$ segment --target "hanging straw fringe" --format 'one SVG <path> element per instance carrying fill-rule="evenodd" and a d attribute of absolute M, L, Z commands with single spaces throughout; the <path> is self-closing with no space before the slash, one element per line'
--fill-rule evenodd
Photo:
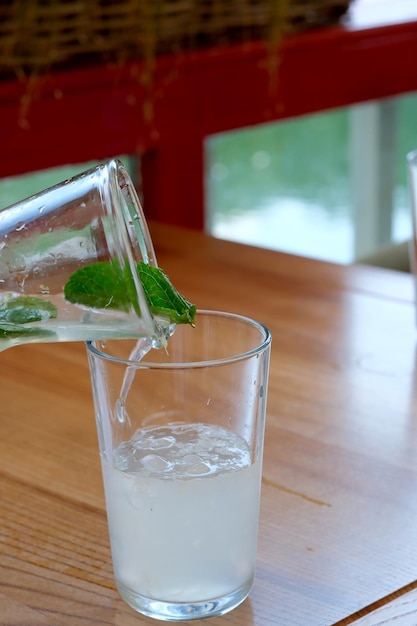
<path fill-rule="evenodd" d="M 100 59 L 111 61 L 122 61 L 134 57 L 153 58 L 157 55 L 262 38 L 270 40 L 283 34 L 335 23 L 347 10 L 351 0 L 4 0 L 0 4 L 0 77 L 38 74 L 71 64 Z"/>

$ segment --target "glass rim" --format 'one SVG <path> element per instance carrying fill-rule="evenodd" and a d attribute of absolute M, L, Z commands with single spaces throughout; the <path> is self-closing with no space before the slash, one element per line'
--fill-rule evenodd
<path fill-rule="evenodd" d="M 98 166 L 99 169 L 103 168 L 106 172 L 109 179 L 109 189 L 112 189 L 116 195 L 118 200 L 118 206 L 113 206 L 111 202 L 107 202 L 111 211 L 120 211 L 121 218 L 127 234 L 132 227 L 136 236 L 136 241 L 144 261 L 153 265 L 157 265 L 155 253 L 148 226 L 144 217 L 143 209 L 139 198 L 132 180 L 125 166 L 119 158 L 113 158 Z M 129 198 L 124 197 L 123 189 Z M 131 240 L 128 234 L 130 245 L 132 245 Z M 101 191 L 103 194 L 103 187 Z"/>
<path fill-rule="evenodd" d="M 94 168 L 99 174 L 99 181 L 100 193 L 103 199 L 103 205 L 114 220 L 113 227 L 118 233 L 111 239 L 118 244 L 116 254 L 122 267 L 128 265 L 131 277 L 134 283 L 136 292 L 140 294 L 141 301 L 145 303 L 146 299 L 137 268 L 138 254 L 146 264 L 157 266 L 156 256 L 148 227 L 144 216 L 143 209 L 132 180 L 126 168 L 120 159 L 112 158 Z M 140 313 L 141 317 L 150 333 L 156 333 L 156 326 L 150 311 L 143 305 Z"/>
<path fill-rule="evenodd" d="M 94 357 L 106 362 L 133 368 L 138 369 L 151 369 L 170 370 L 203 368 L 220 366 L 230 364 L 249 359 L 262 353 L 269 348 L 272 341 L 272 335 L 269 329 L 262 323 L 247 316 L 223 311 L 203 309 L 198 309 L 196 317 L 198 324 L 198 315 L 204 315 L 207 317 L 221 317 L 231 319 L 254 328 L 258 330 L 260 335 L 260 342 L 253 348 L 240 352 L 234 353 L 227 357 L 195 361 L 171 362 L 164 363 L 146 360 L 146 356 L 139 361 L 129 359 L 115 356 L 102 351 L 96 345 L 99 340 L 91 340 L 86 342 L 87 351 Z M 112 341 L 119 341 L 115 339 Z"/>

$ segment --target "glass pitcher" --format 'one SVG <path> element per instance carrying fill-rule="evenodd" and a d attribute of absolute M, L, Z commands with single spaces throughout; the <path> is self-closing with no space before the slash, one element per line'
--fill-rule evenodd
<path fill-rule="evenodd" d="M 155 253 L 138 197 L 126 169 L 119 160 L 111 160 L 0 211 L 0 350 L 22 343 L 33 342 L 105 339 L 112 337 L 160 337 L 164 332 L 150 312 L 138 274 L 138 262 L 157 266 Z M 104 293 L 97 301 L 96 282 L 107 283 L 109 296 Z M 125 296 L 123 303 L 115 302 L 112 294 L 118 293 Z M 80 279 L 84 286 L 80 292 Z"/>

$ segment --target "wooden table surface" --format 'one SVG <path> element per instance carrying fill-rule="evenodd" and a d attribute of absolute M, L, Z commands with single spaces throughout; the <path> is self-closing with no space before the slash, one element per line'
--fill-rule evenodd
<path fill-rule="evenodd" d="M 416 332 L 412 277 L 395 272 L 360 266 L 339 266 L 212 239 L 196 232 L 179 231 L 153 223 L 151 229 L 159 261 L 180 290 L 200 307 L 228 310 L 255 317 L 270 327 L 273 337 L 264 466 L 257 576 L 250 598 L 229 614 L 209 621 L 214 626 L 301 626 L 417 624 L 417 465 Z M 0 623 L 4 626 L 91 626 L 95 624 L 126 626 L 157 623 L 134 612 L 118 596 L 113 581 L 94 416 L 84 344 L 51 344 L 16 347 L 0 354 L 2 407 L 0 419 Z"/>

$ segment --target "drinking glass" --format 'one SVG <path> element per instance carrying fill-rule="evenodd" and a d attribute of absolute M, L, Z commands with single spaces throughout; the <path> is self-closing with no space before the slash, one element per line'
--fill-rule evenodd
<path fill-rule="evenodd" d="M 138 275 L 137 263 L 141 261 L 157 266 L 154 250 L 138 197 L 126 170 L 120 161 L 114 159 L 0 211 L 0 350 L 23 342 L 83 340 L 116 336 L 156 336 L 159 331 L 148 307 Z M 99 306 L 70 302 L 66 296 L 65 286 L 73 273 L 95 263 L 116 265 L 134 297 L 123 309 L 113 308 L 111 297 Z M 110 284 L 109 293 L 115 285 Z"/>
<path fill-rule="evenodd" d="M 256 554 L 264 431 L 271 335 L 262 324 L 240 315 L 211 311 L 197 311 L 195 327 L 178 326 L 168 342 L 168 350 L 151 350 L 140 362 L 130 356 L 137 353 L 137 344 L 129 340 L 87 342 L 115 580 L 121 596 L 138 612 L 163 620 L 182 621 L 223 614 L 240 604 L 249 593 L 254 577 Z"/>

